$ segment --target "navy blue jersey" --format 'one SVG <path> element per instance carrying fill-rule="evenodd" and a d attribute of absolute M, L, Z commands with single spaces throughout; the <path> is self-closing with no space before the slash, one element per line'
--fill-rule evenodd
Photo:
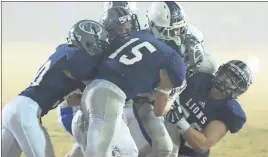
<path fill-rule="evenodd" d="M 219 120 L 225 123 L 231 133 L 238 132 L 243 126 L 246 121 L 246 117 L 245 113 L 238 102 L 232 99 L 227 99 L 213 100 L 207 97 L 212 86 L 212 81 L 213 75 L 204 73 L 197 73 L 191 77 L 187 81 L 187 85 L 186 89 L 182 92 L 180 96 L 180 100 L 179 100 L 183 110 L 188 122 L 190 123 L 192 127 L 198 130 L 201 130 L 206 127 L 208 123 L 214 120 Z M 202 154 L 193 150 L 187 142 L 182 138 L 179 154 L 184 155 L 198 157 L 205 157 L 209 155 L 209 151 Z"/>
<path fill-rule="evenodd" d="M 39 70 L 35 78 L 32 82 L 30 86 L 20 93 L 20 95 L 26 96 L 32 99 L 38 103 L 42 110 L 42 113 L 45 114 L 51 109 L 55 108 L 64 98 L 67 95 L 71 92 L 77 89 L 82 89 L 86 86 L 81 82 L 91 78 L 95 75 L 97 66 L 101 60 L 101 56 L 90 56 L 85 52 L 75 47 L 68 45 L 64 44 L 56 47 L 56 52 L 51 55 L 43 66 Z"/>
<path fill-rule="evenodd" d="M 96 78 L 100 79 L 104 79 L 114 83 L 125 92 L 128 98 L 132 98 L 139 93 L 146 93 L 151 92 L 156 87 L 159 80 L 159 75 L 160 69 L 166 68 L 175 87 L 180 86 L 185 78 L 185 73 L 186 69 L 182 55 L 174 50 L 164 43 L 155 38 L 155 37 L 151 32 L 147 31 L 140 31 L 131 36 L 132 37 L 128 41 L 123 44 L 113 53 L 99 66 L 98 75 Z"/>

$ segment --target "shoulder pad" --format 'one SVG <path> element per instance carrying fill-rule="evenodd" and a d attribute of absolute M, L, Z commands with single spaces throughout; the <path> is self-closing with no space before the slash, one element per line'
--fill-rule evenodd
<path fill-rule="evenodd" d="M 232 100 L 228 100 L 227 103 L 227 107 L 231 110 L 234 115 L 240 117 L 244 119 L 246 119 L 246 115 L 240 104 L 240 103 L 233 99 Z"/>
<path fill-rule="evenodd" d="M 242 128 L 246 121 L 246 115 L 244 111 L 241 106 L 236 100 L 232 99 L 233 100 L 228 100 L 225 106 L 226 109 L 223 109 L 221 113 L 222 113 L 222 115 L 221 120 L 222 120 L 227 124 L 228 128 L 229 129 L 231 133 L 235 133 L 239 131 Z"/>
<path fill-rule="evenodd" d="M 82 50 L 73 45 L 65 44 L 63 44 L 59 46 L 56 48 L 56 51 L 64 51 L 67 59 L 68 60 L 72 57 L 74 57 L 72 56 L 78 52 L 82 51 Z"/>

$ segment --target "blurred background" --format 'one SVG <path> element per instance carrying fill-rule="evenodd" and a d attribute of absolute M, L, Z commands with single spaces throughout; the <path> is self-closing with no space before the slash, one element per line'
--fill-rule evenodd
<path fill-rule="evenodd" d="M 234 53 L 238 50 L 267 45 L 268 39 L 268 35 L 267 31 L 268 25 L 268 3 L 264 2 L 184 2 L 179 3 L 182 5 L 191 23 L 197 26 L 204 34 L 206 43 L 208 47 L 220 49 L 220 50 Z M 3 2 L 2 19 L 3 39 L 4 43 L 9 42 L 19 42 L 52 43 L 58 44 L 59 42 L 64 41 L 68 31 L 75 22 L 82 19 L 93 19 L 98 20 L 102 9 L 102 2 Z M 137 2 L 136 7 L 147 9 L 151 2 Z"/>
<path fill-rule="evenodd" d="M 190 23 L 194 25 L 202 31 L 204 35 L 204 43 L 209 52 L 215 56 L 220 63 L 227 60 L 236 59 L 240 59 L 248 62 L 254 73 L 254 81 L 252 86 L 246 94 L 239 100 L 242 104 L 248 115 L 248 122 L 245 128 L 240 134 L 228 137 L 215 147 L 214 156 L 218 157 L 230 156 L 235 157 L 244 156 L 268 156 L 268 151 L 265 145 L 261 146 L 262 139 L 268 139 L 268 127 L 267 117 L 268 109 L 265 96 L 268 92 L 268 87 L 267 83 L 268 77 L 268 64 L 266 60 L 268 56 L 267 52 L 268 48 L 268 2 L 180 2 L 185 11 Z M 98 20 L 101 14 L 103 2 L 2 2 L 2 89 L 2 103 L 4 104 L 17 94 L 28 85 L 38 69 L 45 61 L 49 55 L 53 53 L 57 45 L 65 42 L 69 30 L 73 24 L 82 19 L 91 19 Z M 55 144 L 65 135 L 59 128 L 48 127 L 51 134 L 56 136 L 51 138 Z M 44 121 L 48 126 L 52 125 L 57 127 L 57 123 L 50 118 L 56 117 L 53 111 Z M 136 6 L 139 8 L 149 8 L 151 2 L 137 2 Z M 56 146 L 59 150 L 58 154 L 63 154 L 69 149 Z M 70 146 L 71 142 L 69 139 L 66 147 Z M 230 149 L 236 154 L 228 153 Z M 266 133 L 266 138 L 263 137 Z"/>

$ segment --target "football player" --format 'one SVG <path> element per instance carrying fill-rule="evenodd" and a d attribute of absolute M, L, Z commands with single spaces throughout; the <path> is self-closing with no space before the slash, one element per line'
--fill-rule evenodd
<path fill-rule="evenodd" d="M 220 141 L 225 136 L 227 132 L 236 133 L 241 130 L 246 121 L 246 115 L 240 104 L 236 100 L 236 98 L 246 92 L 252 82 L 252 75 L 250 69 L 243 61 L 237 60 L 233 60 L 221 65 L 215 76 L 211 74 L 200 72 L 194 74 L 187 79 L 187 87 L 176 99 L 171 109 L 165 117 L 164 123 L 174 144 L 172 154 L 171 152 L 170 157 L 208 157 L 210 153 L 210 148 Z M 144 148 L 139 150 L 140 156 L 143 157 L 152 157 L 154 153 L 147 142 L 147 144 L 138 141 L 142 143 L 136 143 L 144 146 Z M 148 141 L 151 140 L 149 136 L 145 136 Z M 141 136 L 140 138 L 145 138 Z"/>
<path fill-rule="evenodd" d="M 131 14 L 126 10 L 120 9 L 118 12 L 118 7 L 116 7 L 106 10 L 103 15 L 101 21 L 109 32 L 109 42 L 111 43 L 108 47 L 108 51 L 112 51 L 116 49 L 116 45 L 120 44 L 120 42 L 124 42 L 124 40 L 127 40 L 127 37 L 136 31 L 147 29 L 149 27 L 149 23 L 147 14 L 141 11 L 138 12 L 132 19 L 140 19 L 134 23 L 128 19 L 124 22 L 120 22 L 118 17 L 126 17 Z M 58 107 L 58 115 L 60 124 L 67 132 L 73 136 L 75 141 L 84 146 L 80 146 L 85 148 L 85 144 L 81 144 L 85 142 L 78 141 L 77 139 L 81 139 L 81 137 L 76 137 L 73 133 L 78 132 L 74 130 L 81 130 L 80 132 L 84 132 L 80 128 L 84 127 L 84 123 L 82 121 L 81 123 L 77 122 L 72 126 L 76 126 L 78 129 L 73 128 L 74 131 L 72 131 L 71 123 L 77 110 L 80 109 L 80 101 L 81 95 L 79 92 L 69 97 L 69 101 L 67 100 L 63 101 Z M 134 156 L 137 154 L 137 148 L 135 147 L 131 150 L 128 149 L 128 145 L 117 144 L 117 146 L 120 151 L 120 155 L 124 157 L 124 154 L 128 154 Z M 75 143 L 71 152 L 68 152 L 69 156 L 75 156 L 76 152 L 79 152 L 78 155 L 82 153 L 80 149 Z M 132 111 L 132 100 L 126 101 L 126 108 Z M 127 115 L 131 115 L 126 113 L 124 118 L 127 120 L 128 119 Z M 130 118 L 135 118 L 132 113 Z M 127 134 L 124 138 L 124 140 L 127 140 Z M 124 128 L 126 133 L 127 129 Z M 77 114 L 77 120 L 79 117 Z M 132 144 L 129 141 L 128 144 Z M 116 14 L 119 12 L 120 14 Z"/>
<path fill-rule="evenodd" d="M 168 41 L 178 45 L 180 44 L 180 42 L 177 37 L 180 34 L 190 34 L 196 37 L 199 41 L 199 42 L 203 43 L 203 35 L 200 30 L 199 30 L 194 26 L 190 24 L 189 23 L 185 13 L 182 7 L 182 6 L 175 2 L 171 1 L 168 1 L 164 2 L 153 2 L 150 7 L 148 11 L 152 29 L 156 35 L 157 34 L 162 40 Z M 205 53 L 204 61 L 199 69 L 199 71 L 209 73 L 215 73 L 218 67 L 218 65 L 214 57 L 212 57 L 206 50 Z"/>
<path fill-rule="evenodd" d="M 189 53 L 200 52 L 204 53 L 202 45 L 198 44 L 192 48 L 197 50 L 193 51 L 185 51 L 185 45 L 183 44 L 179 35 L 186 34 L 185 32 L 181 33 L 185 29 L 187 25 L 187 21 L 184 17 L 184 13 L 181 7 L 174 2 L 153 2 L 149 10 L 150 27 L 156 36 L 163 41 L 164 41 L 170 46 L 177 50 L 185 56 L 184 58 L 187 63 L 188 55 L 192 56 L 196 54 L 187 54 Z M 173 143 L 163 122 L 163 117 L 156 117 L 152 111 L 153 109 L 150 102 L 153 100 L 152 94 L 147 94 L 145 95 L 140 95 L 134 99 L 134 109 L 136 117 L 138 121 L 144 137 L 152 147 L 152 156 L 169 156 L 172 152 L 173 147 Z M 187 72 L 188 77 L 190 77 L 192 72 L 199 70 L 202 65 L 204 59 L 204 55 L 202 55 L 202 60 L 199 62 L 193 62 L 196 69 L 194 69 L 189 66 Z M 173 95 L 173 101 L 175 98 L 180 93 L 178 92 Z M 195 37 L 194 42 L 200 42 L 200 40 Z M 143 140 L 139 139 L 138 142 Z"/>
<path fill-rule="evenodd" d="M 122 32 L 123 36 L 128 39 L 124 42 L 119 41 L 119 43 L 124 43 L 100 65 L 98 70 L 98 74 L 96 78 L 91 84 L 86 87 L 82 97 L 82 110 L 87 112 L 86 116 L 89 120 L 89 127 L 87 137 L 87 145 L 85 154 L 89 156 L 106 156 L 109 145 L 113 139 L 113 135 L 117 133 L 123 112 L 123 108 L 126 99 L 131 99 L 139 93 L 145 93 L 155 91 L 154 112 L 156 116 L 162 116 L 169 110 L 170 102 L 169 95 L 172 88 L 180 87 L 185 81 L 185 77 L 186 71 L 184 62 L 181 54 L 177 52 L 164 43 L 159 41 L 150 31 L 143 30 L 130 35 L 131 36 L 126 35 Z M 117 23 L 113 23 L 106 25 L 116 28 L 116 24 L 120 24 L 130 19 L 132 23 L 137 23 L 130 16 L 126 16 L 119 19 Z M 120 14 L 125 12 L 122 9 Z"/>
<path fill-rule="evenodd" d="M 137 128 L 137 122 L 135 118 L 132 110 L 131 101 L 128 102 L 131 102 L 127 104 L 131 104 L 125 107 L 125 118 L 127 122 L 129 127 L 132 128 Z M 143 30 L 148 28 L 148 19 L 147 14 L 145 11 L 139 10 L 141 11 L 137 11 L 136 14 L 139 20 L 139 23 Z M 130 131 L 134 138 L 138 137 L 142 137 L 138 135 L 142 134 L 141 133 L 141 131 L 136 129 L 131 129 Z M 164 149 L 166 148 L 164 143 L 162 139 L 163 146 L 161 147 L 159 147 L 165 151 L 163 152 L 167 151 Z M 138 138 L 134 140 L 136 141 L 140 141 L 139 140 L 143 141 L 145 139 Z M 141 149 L 144 147 L 143 146 L 139 144 L 138 146 L 140 150 Z M 187 62 L 190 62 L 186 60 L 190 57 L 186 56 L 185 58 L 186 64 Z M 71 112 L 69 117 L 72 119 L 73 115 L 73 113 Z M 188 64 L 189 69 L 193 70 L 193 67 L 190 68 Z M 196 55 L 196 59 L 197 58 L 200 56 Z M 197 64 L 193 66 L 200 65 L 198 64 Z M 61 118 L 60 118 L 61 119 L 60 121 L 64 120 Z M 137 142 L 140 143 L 145 143 L 143 142 Z M 161 153 L 159 154 L 162 156 L 163 156 Z M 201 54 L 202 58 L 204 57 Z M 162 126 L 164 127 L 164 123 Z M 137 10 L 136 8 L 135 12 Z M 124 28 L 123 25 L 122 28 Z M 194 54 L 189 54 L 192 55 Z M 171 139 L 170 142 L 171 144 Z M 171 151 L 172 147 L 170 150 Z M 114 20 L 116 20 L 115 18 Z M 120 28 L 119 26 L 118 28 Z M 198 61 L 197 59 L 196 61 Z M 72 111 L 71 109 L 70 111 Z M 199 60 L 200 62 L 200 59 Z"/>
<path fill-rule="evenodd" d="M 197 28 L 190 24 L 189 24 L 184 11 L 181 6 L 174 2 L 153 2 L 149 10 L 150 27 L 156 36 L 166 42 L 175 49 L 179 46 L 180 51 L 184 49 L 179 38 L 178 35 L 183 34 L 190 34 L 196 37 L 197 40 L 201 43 L 203 43 L 203 35 Z M 128 125 L 135 141 L 143 141 L 139 138 L 136 139 L 141 133 L 146 134 L 146 130 L 152 135 L 144 135 L 147 139 L 149 138 L 145 136 L 151 136 L 151 139 L 157 141 L 148 141 L 154 143 L 153 148 L 154 152 L 160 156 L 167 156 L 171 152 L 172 148 L 171 140 L 168 135 L 163 124 L 156 122 L 156 124 L 150 123 L 148 124 L 152 124 L 152 129 L 148 130 L 150 127 L 142 131 L 137 131 L 135 128 L 137 128 L 137 122 L 133 115 L 131 106 L 129 106 L 128 114 L 125 114 Z M 203 59 L 201 66 L 199 61 L 198 67 L 198 71 L 209 73 L 216 73 L 217 65 L 214 58 L 209 54 L 205 51 Z M 137 14 L 141 15 L 142 12 L 132 8 L 131 10 Z M 136 106 L 139 105 L 139 101 L 136 98 Z M 188 74 L 191 75 L 191 68 L 189 68 Z M 155 121 L 156 121 L 161 121 L 161 118 L 156 118 Z M 152 109 L 151 106 L 147 106 L 149 111 Z M 125 3 L 125 7 L 130 8 L 126 2 Z M 146 114 L 147 119 L 150 114 Z M 141 107 L 145 107 L 144 103 Z M 184 56 L 189 55 L 187 54 L 183 54 Z M 109 3 L 113 5 L 113 2 Z M 165 135 L 162 137 L 159 135 Z M 184 51 L 181 51 L 182 54 Z M 187 56 L 185 59 L 187 60 Z M 136 131 L 132 130 L 135 129 Z M 160 146 L 157 145 L 160 144 Z"/>
<path fill-rule="evenodd" d="M 201 32 L 196 31 L 193 26 L 189 25 L 184 12 L 181 6 L 174 2 L 153 2 L 148 12 L 149 12 L 150 26 L 155 35 L 159 38 L 166 42 L 176 50 L 179 45 L 179 49 L 182 50 L 185 48 L 181 44 L 181 38 L 177 35 L 184 34 L 193 34 L 201 44 L 203 40 Z M 138 115 L 137 119 L 139 119 L 138 117 L 142 117 L 139 122 L 141 126 L 145 126 L 143 133 L 149 143 L 151 143 L 153 151 L 155 155 L 164 156 L 168 156 L 172 149 L 172 142 L 168 135 L 168 134 L 163 124 L 159 123 L 163 119 L 155 117 L 153 114 Z M 203 61 L 200 67 L 200 61 L 198 68 L 199 71 L 204 71 L 210 73 L 214 73 L 216 68 L 214 60 L 208 55 L 204 55 Z M 147 106 L 143 104 L 141 105 L 137 99 L 135 104 L 137 110 L 142 106 L 142 111 Z M 147 118 L 159 122 L 154 123 L 144 124 L 142 125 L 143 121 L 142 119 L 146 119 L 144 121 L 145 123 Z M 189 53 L 186 51 L 179 51 L 185 55 L 184 52 Z M 147 105 L 148 109 L 146 110 L 150 110 L 151 106 Z M 192 75 L 189 67 L 189 76 Z M 148 140 L 150 136 L 152 141 Z M 213 64 L 206 64 L 212 62 L 212 60 Z M 146 132 L 149 134 L 147 136 Z M 187 59 L 187 57 L 184 58 Z"/>
<path fill-rule="evenodd" d="M 142 138 L 140 138 L 141 132 L 139 129 L 137 131 L 138 125 L 138 124 L 134 116 L 134 112 L 133 114 L 131 103 L 127 103 L 131 105 L 127 105 L 124 110 L 125 112 L 125 118 L 129 127 L 134 129 L 129 130 L 131 131 L 131 133 L 135 139 L 135 141 L 139 141 L 136 143 L 146 143 L 144 142 L 138 142 L 140 141 L 144 141 L 144 139 Z M 189 54 L 192 55 L 196 55 L 196 56 L 195 60 L 189 60 L 194 58 L 190 57 L 187 56 L 187 55 L 184 57 L 188 67 L 189 67 L 188 70 L 189 72 L 189 69 L 193 70 L 194 66 L 199 65 L 201 60 L 203 59 L 203 54 L 203 51 L 197 51 L 202 53 L 198 54 Z M 136 14 L 139 20 L 139 23 L 142 28 L 143 29 L 147 29 L 148 27 L 148 18 L 146 12 L 137 12 L 137 14 Z M 165 149 L 166 149 L 167 145 L 163 142 L 165 140 L 160 140 L 160 141 L 162 144 L 163 145 L 159 148 L 163 150 L 164 151 L 159 151 L 164 153 L 157 153 L 161 156 L 165 156 L 162 154 L 167 154 Z M 61 116 L 63 117 L 70 117 L 71 120 L 73 117 L 72 109 L 66 109 L 70 111 L 69 116 L 66 116 L 69 114 L 63 115 Z M 70 124 L 70 122 L 71 121 L 67 122 L 65 120 L 64 118 L 60 118 L 60 122 L 63 121 L 65 121 L 65 122 L 62 123 L 69 123 Z M 144 146 L 140 144 L 138 146 L 139 150 L 143 148 L 144 148 Z M 191 65 L 188 63 L 195 63 L 195 65 Z M 110 14 L 114 15 L 112 11 L 110 11 Z M 172 150 L 172 148 L 170 148 L 169 151 L 170 153 Z M 170 143 L 172 144 L 171 138 L 169 142 Z M 61 112 L 61 113 L 65 114 L 67 112 Z M 112 20 L 110 21 L 116 20 L 116 18 L 115 18 Z M 164 124 L 161 126 L 165 128 Z M 169 136 L 167 133 L 166 131 L 166 135 Z M 64 108 L 60 108 L 63 110 L 64 110 Z M 71 132 L 70 129 L 69 130 L 67 131 Z M 117 28 L 120 28 L 118 25 Z M 109 16 L 105 16 L 103 17 L 107 17 Z M 116 16 L 112 16 L 112 18 L 114 17 Z M 158 139 L 159 139 L 158 135 L 157 138 Z M 195 47 L 198 48 L 199 46 Z M 123 38 L 125 37 L 123 36 L 122 36 Z M 69 125 L 69 129 L 70 127 L 70 125 Z M 114 29 L 109 29 L 112 30 Z M 190 45 L 192 44 L 187 44 Z M 67 127 L 64 128 L 66 128 L 68 129 Z"/>
<path fill-rule="evenodd" d="M 135 123 L 133 121 L 133 125 L 130 126 L 130 131 L 135 130 L 135 132 L 139 132 L 139 129 L 141 129 L 143 137 L 139 134 L 132 135 L 135 140 L 137 144 L 144 147 L 139 149 L 141 156 L 144 156 L 150 152 L 151 152 L 150 156 L 161 156 L 158 154 L 169 156 L 171 155 L 173 148 L 173 143 L 164 124 L 164 120 L 163 117 L 156 117 L 152 112 L 152 108 L 151 103 L 152 105 L 153 98 L 151 98 L 150 94 L 145 95 L 140 95 L 134 99 L 134 113 L 137 120 L 140 125 L 133 127 Z M 193 36 L 189 34 L 179 35 L 181 42 L 181 46 L 184 47 L 182 51 L 184 51 L 184 60 L 187 66 L 187 72 L 186 76 L 187 78 L 191 77 L 194 73 L 198 71 L 200 66 L 203 60 L 204 54 L 204 50 L 200 42 Z M 174 102 L 176 98 L 180 93 L 176 93 L 171 97 Z M 152 146 L 152 150 L 148 145 L 148 142 Z M 149 100 L 148 98 L 149 95 Z"/>
<path fill-rule="evenodd" d="M 159 117 L 155 117 L 154 113 L 150 103 L 146 105 L 142 102 L 136 99 L 134 99 L 134 103 L 136 104 L 136 108 L 138 108 L 142 110 L 150 112 L 150 114 L 146 114 L 144 122 L 148 122 L 147 121 L 146 119 L 150 119 L 150 122 L 142 125 L 144 126 L 146 131 L 141 131 L 136 129 L 138 125 L 138 124 L 133 112 L 132 106 L 126 106 L 125 110 L 126 112 L 125 117 L 129 127 L 131 128 L 130 130 L 133 137 L 136 142 L 140 143 L 142 143 L 138 141 L 143 141 L 144 144 L 144 139 L 140 138 L 135 138 L 140 136 L 143 132 L 149 132 L 150 139 L 152 139 L 154 144 L 152 144 L 153 152 L 155 152 L 155 156 L 159 156 L 164 157 L 169 156 L 172 150 L 172 141 L 168 134 L 167 130 L 165 128 L 164 124 L 161 119 L 163 118 Z M 135 15 L 135 14 L 140 16 L 143 18 L 139 18 L 139 21 L 142 20 L 146 21 L 148 18 L 147 13 L 148 12 L 136 9 L 133 9 L 132 14 Z M 158 33 L 154 31 L 153 31 L 155 36 L 159 39 L 162 39 L 163 36 Z M 143 149 L 143 145 L 138 145 L 139 149 Z M 149 118 L 149 116 L 151 116 L 155 118 Z M 144 18 L 144 13 L 147 17 Z M 179 92 L 175 94 L 178 96 Z M 169 45 L 171 44 L 167 42 Z M 144 93 L 142 96 L 144 97 Z M 157 15 L 160 16 L 162 15 Z M 147 93 L 146 96 L 148 95 Z"/>
<path fill-rule="evenodd" d="M 215 75 L 204 73 L 197 73 L 188 79 L 188 85 L 186 88 L 176 100 L 173 106 L 174 107 L 166 116 L 166 126 L 175 143 L 181 143 L 179 150 L 179 156 L 187 156 L 192 157 L 199 156 L 205 157 L 209 156 L 209 152 L 210 148 L 220 141 L 225 136 L 227 132 L 236 133 L 240 131 L 246 121 L 246 115 L 241 105 L 235 100 L 240 96 L 247 91 L 252 83 L 252 74 L 245 62 L 238 60 L 232 60 L 222 65 L 221 65 Z M 178 151 L 175 148 L 175 155 Z M 184 137 L 182 139 L 178 136 Z"/>
<path fill-rule="evenodd" d="M 39 70 L 36 76 L 28 87 L 12 100 L 4 106 L 3 110 L 2 139 L 4 144 L 2 155 L 5 157 L 19 157 L 22 151 L 24 152 L 27 157 L 50 157 L 55 156 L 48 136 L 40 122 L 40 118 L 56 107 L 58 103 L 62 101 L 68 94 L 78 89 L 83 89 L 85 86 L 84 81 L 88 80 L 94 76 L 96 71 L 96 67 L 102 59 L 103 50 L 106 46 L 107 32 L 101 24 L 91 20 L 83 20 L 76 23 L 69 32 L 68 40 L 69 44 L 64 44 L 60 45 L 56 48 L 56 52 L 52 54 Z"/>
<path fill-rule="evenodd" d="M 74 118 L 74 114 L 75 114 L 78 108 L 80 108 L 79 104 L 81 104 L 81 95 L 75 94 L 68 98 L 65 102 L 60 105 L 58 109 L 59 120 L 63 128 L 72 135 L 71 123 L 74 122 L 78 129 L 72 129 L 75 130 L 80 130 L 81 134 L 79 139 L 86 138 L 85 132 L 88 130 L 88 126 L 85 122 L 85 119 L 78 119 L 78 115 L 75 115 L 76 118 Z M 194 71 L 197 71 L 199 65 L 202 60 L 203 56 L 203 52 L 201 44 L 197 40 L 194 36 L 190 35 L 181 35 L 182 45 L 184 45 L 187 56 L 185 56 L 185 62 L 187 66 L 187 75 L 190 71 L 191 75 Z M 146 134 L 141 131 L 137 120 L 136 119 L 132 110 L 132 105 L 125 105 L 128 107 L 124 107 L 124 112 L 125 116 L 124 117 L 127 124 L 130 129 L 131 134 L 135 141 L 137 145 L 139 152 L 139 156 L 145 156 L 151 151 L 150 147 L 144 137 L 142 133 Z M 125 143 L 126 139 L 123 133 L 121 138 L 115 143 L 121 156 L 124 156 L 124 154 L 133 154 L 131 150 L 126 150 L 125 146 L 121 144 Z M 78 152 L 80 154 L 81 151 L 79 147 L 78 148 L 76 143 L 73 148 L 69 154 L 70 157 L 78 157 L 80 156 L 75 154 Z M 197 49 L 196 47 L 200 47 L 202 49 Z M 122 138 L 123 142 L 119 142 Z M 112 150 L 115 151 L 117 150 Z"/>

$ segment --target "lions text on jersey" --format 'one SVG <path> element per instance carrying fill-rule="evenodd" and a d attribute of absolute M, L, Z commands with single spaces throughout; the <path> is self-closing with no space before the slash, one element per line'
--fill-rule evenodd
<path fill-rule="evenodd" d="M 205 128 L 208 123 L 214 120 L 218 120 L 224 122 L 228 128 L 231 133 L 238 132 L 242 127 L 246 121 L 246 116 L 243 110 L 240 105 L 236 100 L 232 99 L 220 99 L 216 100 L 208 98 L 208 94 L 212 86 L 212 81 L 213 75 L 204 73 L 197 73 L 191 77 L 187 82 L 187 86 L 175 103 L 180 103 L 182 107 L 185 116 L 192 127 L 200 131 Z M 191 148 L 189 144 L 182 138 L 179 154 L 182 155 L 193 156 L 197 156 L 197 155 L 201 156 L 200 152 L 198 152 Z M 202 153 L 203 156 L 208 156 L 209 152 Z"/>

